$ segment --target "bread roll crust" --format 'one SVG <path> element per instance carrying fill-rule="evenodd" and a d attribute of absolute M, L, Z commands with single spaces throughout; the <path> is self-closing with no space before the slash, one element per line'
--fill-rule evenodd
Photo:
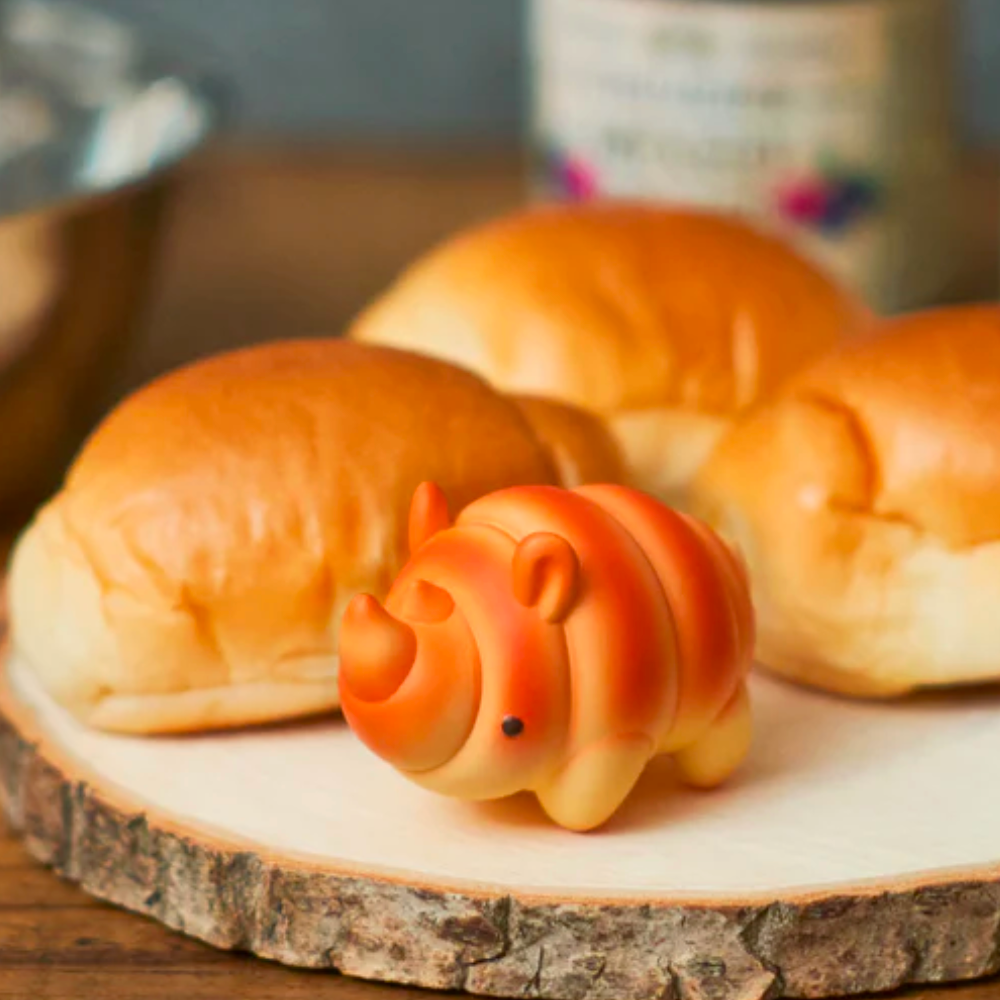
<path fill-rule="evenodd" d="M 495 488 L 522 482 L 554 483 L 552 462 L 517 406 L 470 373 L 431 359 L 338 339 L 280 342 L 213 358 L 165 376 L 123 402 L 96 431 L 78 457 L 61 491 L 26 530 L 13 556 L 9 585 L 14 646 L 58 700 L 96 726 L 137 732 L 174 731 L 266 721 L 336 706 L 336 630 L 344 604 L 359 590 L 384 593 L 406 557 L 406 515 L 413 490 L 423 479 L 438 479 L 456 510 Z"/>
<path fill-rule="evenodd" d="M 573 488 L 589 483 L 623 483 L 627 476 L 621 450 L 608 427 L 600 417 L 583 409 L 551 398 L 515 395 L 514 400 L 525 415 L 539 439 L 548 450 L 564 487 Z"/>
<path fill-rule="evenodd" d="M 894 695 L 917 688 L 975 683 L 1000 678 L 1000 644 L 995 635 L 995 610 L 1000 600 L 1000 308 L 965 307 L 930 311 L 887 322 L 876 337 L 837 350 L 791 379 L 776 398 L 761 408 L 722 442 L 694 484 L 695 509 L 743 547 L 753 572 L 760 627 L 760 656 L 767 665 L 799 681 L 853 695 Z"/>
<path fill-rule="evenodd" d="M 416 263 L 354 323 L 351 334 L 356 340 L 389 344 L 453 360 L 476 371 L 506 392 L 550 396 L 596 411 L 613 422 L 624 419 L 627 429 L 619 438 L 629 463 L 647 480 L 689 478 L 686 470 L 648 477 L 657 457 L 647 452 L 648 426 L 660 428 L 653 436 L 683 439 L 670 428 L 694 415 L 711 417 L 723 425 L 781 384 L 791 373 L 870 322 L 869 312 L 855 298 L 785 244 L 746 223 L 705 211 L 672 209 L 620 202 L 532 208 L 461 234 Z M 696 466 L 701 448 L 674 465 Z"/>

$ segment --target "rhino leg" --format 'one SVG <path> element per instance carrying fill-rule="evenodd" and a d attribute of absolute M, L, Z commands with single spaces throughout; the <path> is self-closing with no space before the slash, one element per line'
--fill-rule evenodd
<path fill-rule="evenodd" d="M 654 741 L 644 734 L 609 737 L 585 748 L 574 755 L 549 783 L 537 790 L 538 799 L 546 813 L 559 825 L 575 831 L 591 830 L 603 824 L 614 814 L 633 788 L 655 751 Z"/>
<path fill-rule="evenodd" d="M 673 754 L 683 780 L 692 787 L 709 788 L 722 783 L 740 766 L 748 752 L 751 740 L 752 728 L 750 704 L 745 683 L 741 683 L 737 691 L 711 725 L 692 743 Z"/>

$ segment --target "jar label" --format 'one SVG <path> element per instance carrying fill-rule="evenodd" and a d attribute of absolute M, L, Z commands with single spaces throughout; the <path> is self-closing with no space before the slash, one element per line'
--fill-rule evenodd
<path fill-rule="evenodd" d="M 542 191 L 560 197 L 631 196 L 719 207 L 749 213 L 778 227 L 883 309 L 899 308 L 937 295 L 951 275 L 951 191 L 955 151 L 949 0 L 832 0 L 796 4 L 702 0 L 534 0 L 532 19 L 534 82 L 533 127 Z"/>

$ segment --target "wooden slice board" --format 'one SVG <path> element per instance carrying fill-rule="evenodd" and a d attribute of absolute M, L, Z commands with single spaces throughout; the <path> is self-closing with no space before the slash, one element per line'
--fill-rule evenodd
<path fill-rule="evenodd" d="M 920 699 L 894 706 L 848 703 L 757 677 L 753 686 L 759 736 L 750 761 L 737 782 L 713 794 L 677 788 L 667 764 L 654 764 L 624 811 L 603 831 L 582 836 L 547 824 L 530 799 L 480 806 L 453 803 L 413 787 L 363 749 L 339 719 L 223 735 L 142 739 L 98 734 L 76 724 L 12 661 L 0 685 L 0 790 L 6 811 L 34 855 L 91 892 L 220 947 L 244 949 L 289 964 L 333 969 L 373 979 L 511 997 L 721 1000 L 830 996 L 983 976 L 1000 965 L 1000 696 L 986 694 Z"/>

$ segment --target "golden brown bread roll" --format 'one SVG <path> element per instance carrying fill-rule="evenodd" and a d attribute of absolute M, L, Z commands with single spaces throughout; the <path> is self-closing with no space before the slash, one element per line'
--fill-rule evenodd
<path fill-rule="evenodd" d="M 851 695 L 890 696 L 914 689 L 1000 679 L 1000 634 L 996 628 L 1000 596 L 1000 308 L 964 307 L 925 312 L 887 322 L 876 337 L 837 351 L 801 373 L 722 442 L 694 484 L 695 510 L 742 546 L 752 572 L 759 619 L 759 657 L 769 667 L 799 681 Z"/>
<path fill-rule="evenodd" d="M 413 491 L 426 478 L 440 484 L 456 510 L 491 490 L 514 484 L 556 482 L 551 461 L 517 406 L 470 373 L 425 357 L 337 340 L 277 343 L 213 358 L 178 371 L 139 391 L 116 409 L 85 445 L 60 492 L 25 530 L 12 557 L 9 592 L 13 649 L 57 700 L 94 727 L 131 732 L 185 731 L 279 719 L 336 707 L 335 653 L 341 610 L 359 590 L 383 595 L 405 560 L 407 515 Z"/>
<path fill-rule="evenodd" d="M 554 397 L 601 413 L 621 445 L 633 483 L 669 501 L 682 502 L 688 481 L 736 416 L 778 386 L 784 378 L 870 321 L 869 311 L 841 287 L 783 243 L 742 222 L 716 214 L 621 203 L 594 203 L 584 206 L 549 206 L 530 209 L 462 234 L 421 259 L 357 319 L 350 334 L 359 341 L 387 344 L 450 359 L 479 373 L 506 392 Z"/>
<path fill-rule="evenodd" d="M 528 419 L 536 434 L 549 451 L 562 484 L 567 488 L 596 483 L 623 483 L 626 475 L 621 449 L 600 417 L 578 407 L 549 398 L 528 396 L 514 396 L 514 400 Z"/>

